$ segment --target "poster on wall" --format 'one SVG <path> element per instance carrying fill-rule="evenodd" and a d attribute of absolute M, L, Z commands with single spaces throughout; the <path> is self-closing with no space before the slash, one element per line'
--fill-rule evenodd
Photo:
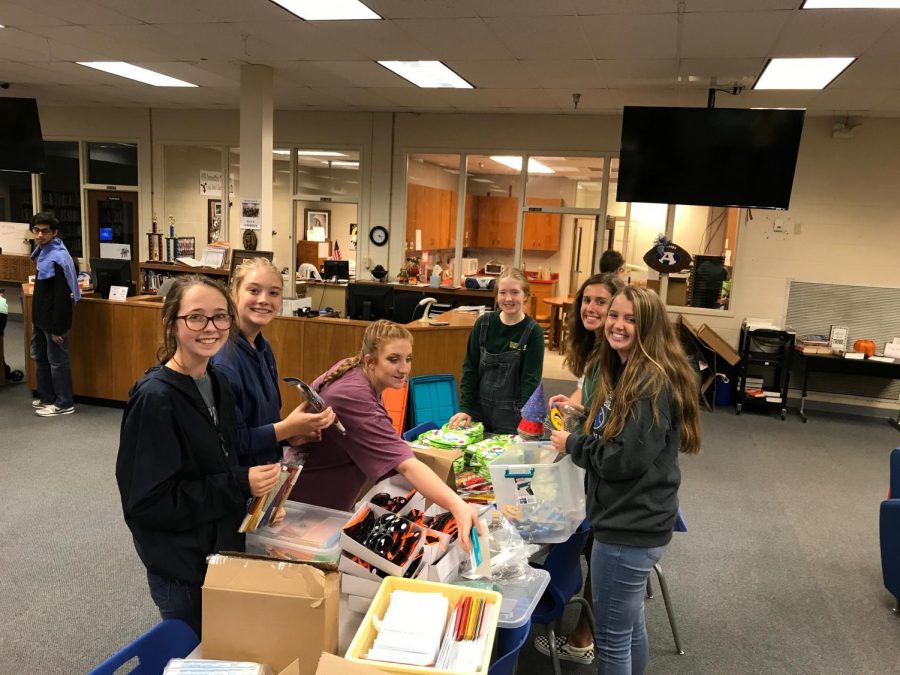
<path fill-rule="evenodd" d="M 222 239 L 221 224 L 222 226 L 222 200 L 218 199 L 208 199 L 208 243 L 212 244 Z"/>
<path fill-rule="evenodd" d="M 200 171 L 199 190 L 200 195 L 210 198 L 220 198 L 222 195 L 222 171 Z"/>
<path fill-rule="evenodd" d="M 241 206 L 240 225 L 241 229 L 257 230 L 261 230 L 260 205 L 260 200 L 256 199 L 241 199 Z"/>

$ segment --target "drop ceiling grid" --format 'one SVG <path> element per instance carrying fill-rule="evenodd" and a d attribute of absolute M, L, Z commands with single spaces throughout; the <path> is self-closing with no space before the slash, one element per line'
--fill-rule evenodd
<path fill-rule="evenodd" d="M 680 55 L 684 58 L 755 58 L 764 57 L 769 54 L 779 35 L 791 16 L 790 12 L 780 11 L 778 12 L 711 12 L 687 14 L 683 20 L 683 31 Z"/>

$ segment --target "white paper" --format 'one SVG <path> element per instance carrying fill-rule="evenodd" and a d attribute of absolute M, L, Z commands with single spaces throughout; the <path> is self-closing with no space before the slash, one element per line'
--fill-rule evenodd
<path fill-rule="evenodd" d="M 261 207 L 260 200 L 256 199 L 242 199 L 241 204 L 240 227 L 242 229 L 261 230 L 261 222 L 260 211 Z"/>
<path fill-rule="evenodd" d="M 202 264 L 205 266 L 217 268 L 221 267 L 224 263 L 226 251 L 222 248 L 207 248 L 204 253 Z"/>
<path fill-rule="evenodd" d="M 128 287 L 120 286 L 110 286 L 109 300 L 118 302 L 122 302 L 126 301 L 128 293 Z"/>
<path fill-rule="evenodd" d="M 199 267 L 204 264 L 192 257 L 183 256 L 185 257 L 175 257 L 176 262 L 192 267 Z"/>
<path fill-rule="evenodd" d="M 200 171 L 199 184 L 199 191 L 200 195 L 210 198 L 221 198 L 222 194 L 222 171 Z"/>
<path fill-rule="evenodd" d="M 422 250 L 422 235 L 420 229 L 415 229 L 415 250 Z"/>
<path fill-rule="evenodd" d="M 100 258 L 107 259 L 131 260 L 131 247 L 129 244 L 119 243 L 100 243 Z"/>

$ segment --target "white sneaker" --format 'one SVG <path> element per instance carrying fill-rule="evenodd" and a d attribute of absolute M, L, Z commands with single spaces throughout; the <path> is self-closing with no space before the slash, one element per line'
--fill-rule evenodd
<path fill-rule="evenodd" d="M 51 404 L 35 410 L 35 414 L 42 417 L 47 417 L 71 414 L 75 412 L 74 406 L 71 406 L 64 408 L 59 407 L 54 404 Z"/>
<path fill-rule="evenodd" d="M 36 409 L 42 408 L 47 406 L 48 404 L 43 403 L 40 399 L 34 399 L 32 402 L 32 407 Z"/>

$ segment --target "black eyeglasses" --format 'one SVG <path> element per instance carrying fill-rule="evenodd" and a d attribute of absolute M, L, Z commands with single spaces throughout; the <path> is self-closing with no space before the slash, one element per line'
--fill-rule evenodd
<path fill-rule="evenodd" d="M 53 231 L 49 228 L 42 228 L 36 227 L 31 230 L 34 234 L 49 234 Z"/>
<path fill-rule="evenodd" d="M 230 329 L 233 322 L 233 316 L 227 313 L 218 313 L 212 316 L 208 316 L 197 313 L 176 316 L 176 319 L 183 319 L 188 329 L 195 331 L 203 331 L 211 321 L 216 329 L 223 330 Z"/>

